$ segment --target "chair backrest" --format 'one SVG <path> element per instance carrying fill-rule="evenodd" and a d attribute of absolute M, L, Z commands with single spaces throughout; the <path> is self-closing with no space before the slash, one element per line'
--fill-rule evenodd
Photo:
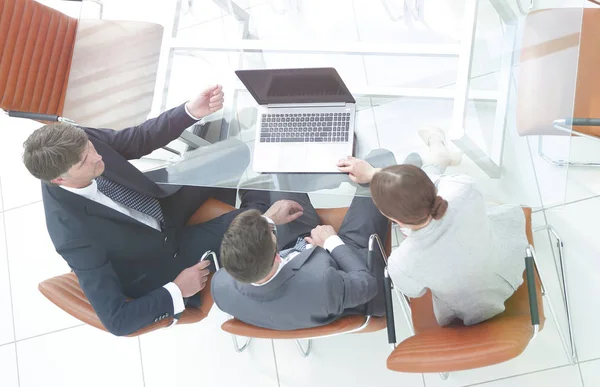
<path fill-rule="evenodd" d="M 597 48 L 600 43 L 600 8 L 553 8 L 533 11 L 527 16 L 524 29 L 519 69 L 517 115 L 517 130 L 520 135 L 568 135 L 568 133 L 553 129 L 552 124 L 554 120 L 574 117 L 579 118 L 600 118 L 600 78 L 597 74 L 600 63 L 600 52 Z M 591 135 L 600 136 L 600 128 L 591 126 L 573 128 L 576 130 Z"/>
<path fill-rule="evenodd" d="M 118 130 L 140 124 L 146 120 L 151 110 L 162 43 L 163 27 L 155 23 L 133 21 L 91 20 L 79 20 L 64 105 L 63 116 L 71 119 L 83 126 L 109 128 Z"/>
<path fill-rule="evenodd" d="M 533 333 L 530 316 L 529 299 L 526 276 L 524 274 L 524 282 L 505 303 L 505 311 L 489 320 L 472 326 L 464 326 L 460 321 L 442 328 L 438 325 L 433 312 L 432 298 L 430 290 L 420 298 L 411 299 L 410 304 L 415 334 L 398 345 L 389 357 L 387 363 L 389 369 L 404 372 L 446 372 L 476 368 L 494 364 L 508 360 L 517 356 L 526 348 Z M 544 322 L 543 304 L 540 278 L 536 272 L 537 303 L 540 314 L 540 331 Z M 523 208 L 526 221 L 526 233 L 529 243 L 533 246 L 533 238 L 530 208 Z M 523 260 L 526 255 L 523 250 Z"/>
<path fill-rule="evenodd" d="M 45 280 L 38 285 L 39 291 L 54 304 L 72 316 L 85 323 L 101 330 L 107 331 L 98 317 L 92 306 L 84 294 L 74 273 L 68 273 Z M 187 307 L 177 324 L 185 324 L 198 322 L 207 316 L 213 304 L 213 301 L 209 291 L 201 291 L 201 308 Z M 138 336 L 167 326 L 171 323 L 171 319 L 166 319 L 145 327 L 127 336 L 132 337 Z M 210 289 L 210 278 L 206 285 L 205 289 Z"/>
<path fill-rule="evenodd" d="M 222 329 L 227 332 L 235 335 L 258 338 L 287 339 L 299 339 L 341 334 L 357 329 L 363 325 L 365 321 L 365 316 L 345 316 L 327 325 L 319 327 L 286 331 L 281 331 L 257 327 L 243 322 L 235 318 L 229 320 L 222 324 Z M 348 208 L 343 206 L 342 208 L 330 208 L 316 209 L 322 224 L 329 224 L 338 232 Z M 194 222 L 202 223 L 208 221 L 226 213 L 234 209 L 234 208 L 215 199 L 210 199 L 207 201 L 210 211 L 203 212 L 196 217 L 193 216 Z M 386 325 L 385 318 L 379 317 L 372 317 L 366 327 L 359 331 L 365 333 L 384 329 Z M 391 250 L 391 227 L 389 227 L 385 243 L 385 248 L 388 256 Z"/>
<path fill-rule="evenodd" d="M 43 114 L 62 115 L 70 66 L 76 35 L 78 21 L 33 0 L 11 0 L 0 2 L 0 72 L 0 108 L 7 110 L 16 110 Z"/>
<path fill-rule="evenodd" d="M 428 289 L 426 293 L 423 297 L 411 299 L 411 308 L 413 319 L 413 325 L 416 333 L 435 328 L 440 328 L 433 312 L 432 295 Z M 530 316 L 529 301 L 526 276 L 524 272 L 523 276 L 524 282 L 510 298 L 505 303 L 505 311 L 496 317 L 497 318 L 504 316 Z M 531 220 L 531 208 L 523 208 L 526 221 L 526 233 L 529 244 L 533 245 L 533 238 Z M 536 285 L 537 289 L 538 305 L 540 312 L 540 330 L 543 326 L 544 320 L 543 306 L 543 302 L 541 294 L 541 283 L 536 272 Z M 524 250 L 523 257 L 526 255 Z"/>
<path fill-rule="evenodd" d="M 56 115 L 68 118 L 83 126 L 119 129 L 140 124 L 146 120 L 151 110 L 162 42 L 163 27 L 155 23 L 128 21 L 74 19 L 33 0 L 12 0 L 0 2 L 0 35 L 4 37 L 0 44 L 0 109 Z"/>
<path fill-rule="evenodd" d="M 38 289 L 42 294 L 61 309 L 83 322 L 102 330 L 106 330 L 82 290 L 74 273 L 68 273 L 63 275 L 47 279 L 39 284 Z M 200 321 L 208 315 L 214 303 L 210 291 L 211 274 L 204 288 L 200 293 L 200 308 L 187 307 L 177 324 L 194 323 Z M 212 214 L 229 212 L 233 207 L 214 199 L 209 199 L 191 216 L 187 223 L 189 225 L 197 224 L 210 219 Z M 168 326 L 172 319 L 165 319 L 143 328 L 128 336 L 133 337 Z"/>

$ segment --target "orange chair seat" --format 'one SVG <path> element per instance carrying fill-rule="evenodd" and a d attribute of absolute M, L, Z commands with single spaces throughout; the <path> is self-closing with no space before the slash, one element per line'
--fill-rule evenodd
<path fill-rule="evenodd" d="M 345 316 L 327 325 L 312 328 L 282 331 L 263 328 L 247 324 L 235 318 L 229 320 L 222 324 L 221 328 L 228 333 L 240 336 L 256 338 L 279 339 L 305 339 L 324 336 L 341 334 L 346 333 L 358 328 L 364 324 L 365 320 L 365 316 L 359 315 Z M 371 317 L 368 326 L 355 333 L 363 333 L 372 332 L 384 329 L 386 325 L 385 317 Z"/>
<path fill-rule="evenodd" d="M 488 322 L 471 326 L 463 326 L 441 327 L 437 329 L 429 329 L 405 340 L 392 353 L 387 360 L 388 369 L 401 372 L 426 373 L 448 372 L 482 367 L 506 361 L 515 357 L 522 353 L 527 346 L 532 335 L 532 328 L 529 316 L 509 316 L 493 319 Z"/>
<path fill-rule="evenodd" d="M 42 281 L 38 287 L 41 293 L 57 306 L 76 318 L 87 324 L 106 331 L 80 286 L 74 273 L 69 273 Z M 359 327 L 364 322 L 365 316 L 349 316 L 340 319 L 326 326 L 305 330 L 295 331 L 299 338 L 304 337 L 313 337 L 346 332 Z M 188 219 L 188 225 L 201 224 L 233 210 L 233 207 L 211 197 Z M 201 294 L 201 308 L 187 307 L 177 324 L 186 324 L 199 322 L 207 316 L 214 302 L 210 293 L 210 284 L 211 276 Z M 250 337 L 273 337 L 284 333 L 251 326 L 234 319 L 223 324 L 223 329 L 237 335 L 248 336 L 252 330 L 256 330 L 256 335 Z M 332 209 L 318 209 L 317 211 L 323 223 L 332 225 L 338 231 L 348 208 L 334 208 Z M 165 319 L 144 328 L 130 335 L 132 337 L 165 327 L 171 323 L 172 319 Z M 386 327 L 385 318 L 371 318 L 369 326 L 360 332 L 368 332 L 382 329 Z M 391 234 L 387 235 L 386 248 L 388 255 L 391 248 Z M 259 336 L 266 335 L 266 331 L 272 332 L 270 336 Z M 307 331 L 303 333 L 299 331 Z"/>
<path fill-rule="evenodd" d="M 302 339 L 332 335 L 346 333 L 360 327 L 365 321 L 365 316 L 356 315 L 342 317 L 327 325 L 312 328 L 284 331 L 275 330 L 258 327 L 245 323 L 235 318 L 229 320 L 222 324 L 222 329 L 228 333 L 245 337 L 275 339 Z M 344 207 L 342 208 L 336 208 L 316 209 L 322 224 L 329 224 L 338 232 L 348 209 Z M 355 333 L 366 333 L 380 330 L 386 328 L 386 322 L 385 317 L 371 317 L 368 326 Z M 226 212 L 228 206 L 230 211 L 233 208 L 226 205 L 216 203 L 209 206 L 213 209 L 209 217 L 202 218 L 202 221 L 207 221 L 221 215 Z M 386 251 L 389 256 L 391 249 L 391 227 L 389 227 L 385 242 Z"/>
<path fill-rule="evenodd" d="M 401 372 L 428 373 L 448 372 L 482 367 L 504 362 L 517 356 L 524 351 L 532 337 L 533 329 L 531 322 L 526 276 L 524 282 L 505 303 L 505 311 L 489 320 L 470 326 L 464 326 L 460 321 L 444 327 L 438 325 L 433 312 L 432 296 L 429 290 L 420 298 L 411 299 L 410 304 L 415 335 L 402 341 L 389 356 L 387 362 L 388 369 Z M 537 303 L 540 315 L 540 331 L 545 322 L 540 280 L 536 272 Z M 533 245 L 533 239 L 531 221 L 531 209 L 525 207 L 526 233 L 529 243 Z"/>
<path fill-rule="evenodd" d="M 57 306 L 74 317 L 85 323 L 105 331 L 106 330 L 82 290 L 74 273 L 69 273 L 48 279 L 40 283 L 38 287 L 39 291 L 47 298 Z M 207 316 L 214 302 L 210 293 L 210 282 L 212 278 L 212 273 L 205 287 L 200 293 L 201 301 L 201 308 L 187 307 L 180 318 L 177 324 L 187 324 L 199 322 Z M 198 224 L 209 215 L 213 212 L 215 208 L 228 208 L 228 211 L 233 208 L 217 200 L 212 199 L 205 202 L 192 216 L 188 221 L 188 225 Z M 127 336 L 133 337 L 168 326 L 172 322 L 172 317 L 152 324 Z"/>

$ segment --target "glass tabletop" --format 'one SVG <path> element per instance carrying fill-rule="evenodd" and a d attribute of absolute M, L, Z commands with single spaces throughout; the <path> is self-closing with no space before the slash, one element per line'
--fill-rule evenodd
<path fill-rule="evenodd" d="M 365 196 L 369 195 L 368 187 L 359 185 L 351 181 L 345 173 L 256 173 L 253 168 L 256 134 L 260 123 L 258 106 L 249 92 L 239 88 L 228 98 L 232 101 L 219 120 L 218 131 L 222 132 L 223 127 L 227 127 L 227 132 L 221 140 L 210 145 L 183 152 L 180 158 L 166 166 L 146 172 L 149 177 L 158 182 L 166 184 L 207 186 L 215 187 L 297 192 L 318 192 Z M 373 165 L 380 166 L 392 165 L 397 163 L 392 152 L 379 148 L 378 131 L 373 119 L 374 111 L 378 101 L 363 97 L 356 100 L 356 119 L 354 156 L 368 159 Z M 329 144 L 315 144 L 325 148 Z"/>
<path fill-rule="evenodd" d="M 218 82 L 225 86 L 226 108 L 208 119 L 217 123 L 217 134 L 195 149 L 180 148 L 182 156 L 168 156 L 168 167 L 149 172 L 160 183 L 235 187 L 249 184 L 256 188 L 310 192 L 320 191 L 336 193 L 360 194 L 364 191 L 349 182 L 348 177 L 307 174 L 257 174 L 252 168 L 257 115 L 257 104 L 234 74 L 234 70 L 303 67 L 335 67 L 357 100 L 356 156 L 364 157 L 377 148 L 390 150 L 398 163 L 412 152 L 423 152 L 425 148 L 416 131 L 425 124 L 439 126 L 447 132 L 449 146 L 464 153 L 464 169 L 493 180 L 515 172 L 525 162 L 536 170 L 545 170 L 546 166 L 539 163 L 534 138 L 519 133 L 520 122 L 516 113 L 526 94 L 519 75 L 526 28 L 540 11 L 528 9 L 529 1 L 477 0 L 454 1 L 434 0 L 392 1 L 276 1 L 176 0 L 166 62 L 163 92 L 156 98 L 162 110 L 178 105 L 204 86 Z M 527 143 L 527 159 L 522 159 L 523 154 L 511 154 L 513 145 L 506 141 L 518 133 Z M 549 174 L 548 181 L 565 187 L 568 167 Z M 570 143 L 568 135 L 556 145 L 560 154 L 568 158 Z M 573 78 L 577 72 L 576 64 L 569 63 L 561 69 Z M 572 108 L 575 92 L 566 90 L 562 100 Z M 200 168 L 202 157 L 210 157 L 216 167 Z M 570 6 L 581 12 L 583 0 L 572 0 Z M 562 196 L 553 191 L 551 201 L 560 201 Z M 566 54 L 573 58 L 579 54 L 576 50 Z M 232 180 L 231 173 L 241 176 Z"/>

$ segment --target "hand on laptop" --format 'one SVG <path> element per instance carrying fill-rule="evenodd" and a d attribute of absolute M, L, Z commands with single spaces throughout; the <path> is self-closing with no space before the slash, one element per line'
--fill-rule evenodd
<path fill-rule="evenodd" d="M 311 233 L 310 237 L 305 237 L 305 241 L 309 243 L 314 246 L 318 246 L 324 248 L 324 244 L 327 239 L 331 236 L 337 235 L 333 227 L 329 225 L 320 225 L 311 230 Z"/>
<path fill-rule="evenodd" d="M 381 170 L 381 168 L 376 168 L 372 167 L 369 163 L 364 160 L 360 159 L 350 156 L 346 158 L 338 161 L 337 166 L 340 171 L 348 173 L 350 179 L 355 182 L 361 184 L 370 183 L 372 179 L 373 175 Z"/>
<path fill-rule="evenodd" d="M 273 220 L 276 225 L 280 225 L 288 223 L 293 221 L 297 219 L 303 215 L 303 210 L 302 206 L 298 203 L 294 201 L 290 200 L 279 200 L 274 203 L 263 215 Z"/>

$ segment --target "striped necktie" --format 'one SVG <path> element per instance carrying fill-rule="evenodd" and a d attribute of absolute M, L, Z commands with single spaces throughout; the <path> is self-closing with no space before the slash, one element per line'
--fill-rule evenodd
<path fill-rule="evenodd" d="M 286 249 L 279 252 L 279 254 L 281 258 L 285 258 L 294 251 L 299 252 L 306 250 L 308 244 L 303 237 L 299 237 L 296 242 L 295 246 L 291 248 Z"/>
<path fill-rule="evenodd" d="M 164 219 L 161 207 L 159 201 L 155 198 L 135 191 L 103 177 L 97 177 L 96 179 L 98 190 L 111 199 L 125 206 L 155 218 L 162 224 L 164 224 Z"/>

